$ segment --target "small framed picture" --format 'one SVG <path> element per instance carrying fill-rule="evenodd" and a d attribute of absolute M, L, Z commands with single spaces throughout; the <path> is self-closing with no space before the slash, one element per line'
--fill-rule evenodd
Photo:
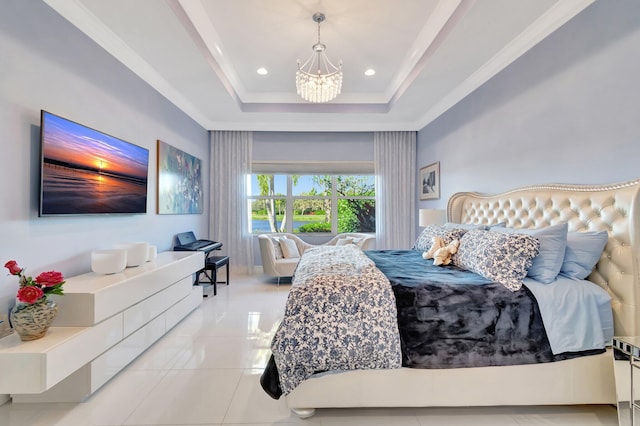
<path fill-rule="evenodd" d="M 419 181 L 420 193 L 420 200 L 439 199 L 440 197 L 440 166 L 439 162 L 435 162 L 420 169 Z"/>

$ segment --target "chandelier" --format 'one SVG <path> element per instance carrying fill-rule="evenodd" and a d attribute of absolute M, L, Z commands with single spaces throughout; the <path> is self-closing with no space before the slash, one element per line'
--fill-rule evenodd
<path fill-rule="evenodd" d="M 326 46 L 320 42 L 320 25 L 326 18 L 323 13 L 315 13 L 312 18 L 318 25 L 318 42 L 312 46 L 313 53 L 305 63 L 301 65 L 299 59 L 297 63 L 296 82 L 297 94 L 307 101 L 315 103 L 321 103 L 328 102 L 336 98 L 341 91 L 343 74 L 341 69 L 342 63 L 340 62 L 337 67 L 329 60 L 325 52 Z"/>

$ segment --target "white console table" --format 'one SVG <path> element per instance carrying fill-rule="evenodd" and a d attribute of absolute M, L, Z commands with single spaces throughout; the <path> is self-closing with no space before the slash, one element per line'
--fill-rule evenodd
<path fill-rule="evenodd" d="M 54 297 L 60 311 L 44 338 L 23 343 L 16 334 L 0 339 L 0 394 L 10 394 L 15 402 L 81 402 L 114 376 L 198 306 L 202 300 L 202 287 L 192 285 L 192 276 L 204 266 L 203 252 L 162 252 L 152 261 L 111 276 L 89 273 L 67 279 L 64 288 L 65 295 Z"/>

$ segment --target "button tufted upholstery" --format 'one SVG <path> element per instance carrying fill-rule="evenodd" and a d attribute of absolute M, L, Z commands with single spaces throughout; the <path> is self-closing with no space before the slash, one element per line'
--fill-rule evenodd
<path fill-rule="evenodd" d="M 583 185 L 549 185 L 528 187 L 490 196 L 468 192 L 456 193 L 449 199 L 447 211 L 448 220 L 453 222 L 490 225 L 504 222 L 508 228 L 540 228 L 564 222 L 568 222 L 569 232 L 608 231 L 609 239 L 602 255 L 593 272 L 587 279 L 606 289 L 612 298 L 616 335 L 638 335 L 640 331 L 640 179 L 619 184 L 595 186 Z"/>

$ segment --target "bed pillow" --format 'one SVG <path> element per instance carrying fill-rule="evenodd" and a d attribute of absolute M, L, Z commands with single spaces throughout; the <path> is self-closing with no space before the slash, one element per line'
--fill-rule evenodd
<path fill-rule="evenodd" d="M 492 231 L 503 233 L 516 233 L 530 235 L 536 238 L 540 241 L 540 248 L 538 256 L 533 260 L 533 264 L 528 271 L 528 276 L 540 282 L 547 284 L 553 282 L 556 278 L 560 271 L 565 257 L 565 251 L 567 243 L 567 235 L 568 227 L 567 223 L 564 223 L 544 228 L 534 229 L 493 228 Z"/>
<path fill-rule="evenodd" d="M 469 230 L 487 230 L 489 226 L 478 224 L 462 224 L 456 223 L 448 222 L 444 224 L 444 227 L 449 228 L 455 228 Z"/>
<path fill-rule="evenodd" d="M 297 246 L 294 240 L 290 239 L 281 239 L 280 244 L 285 259 L 286 258 L 299 258 L 300 254 Z"/>
<path fill-rule="evenodd" d="M 515 233 L 511 234 L 500 233 L 491 231 L 471 230 L 464 234 L 460 242 L 457 254 L 454 258 L 454 264 L 459 267 L 476 273 L 486 278 L 503 285 L 511 291 L 520 290 L 527 273 L 539 251 L 540 243 L 536 238 L 528 235 Z"/>
<path fill-rule="evenodd" d="M 428 251 L 431 247 L 433 243 L 433 237 L 441 237 L 445 245 L 456 239 L 460 240 L 467 230 L 458 228 L 448 228 L 443 226 L 433 225 L 428 225 L 422 232 L 413 245 L 412 249 L 422 251 Z"/>
<path fill-rule="evenodd" d="M 608 239 L 608 235 L 607 231 L 600 231 L 598 232 L 570 232 L 567 236 L 567 245 L 564 259 L 560 271 L 560 275 L 577 279 L 586 279 L 591 273 L 595 265 L 601 256 Z"/>

